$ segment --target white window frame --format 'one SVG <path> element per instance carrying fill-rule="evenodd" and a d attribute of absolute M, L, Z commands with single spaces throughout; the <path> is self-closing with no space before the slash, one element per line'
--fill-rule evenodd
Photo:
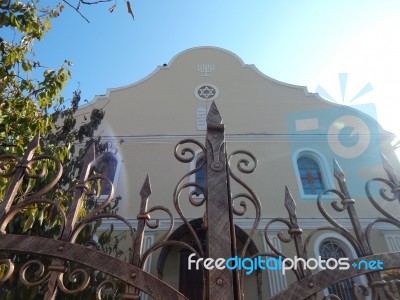
<path fill-rule="evenodd" d="M 358 256 L 355 250 L 349 241 L 340 235 L 336 233 L 331 232 L 329 233 L 324 233 L 317 237 L 314 243 L 314 249 L 315 257 L 321 256 L 320 255 L 320 251 L 319 251 L 321 243 L 326 240 L 332 240 L 336 242 L 341 246 L 348 256 L 349 260 L 352 260 L 358 258 Z M 366 286 L 368 286 L 367 280 L 366 280 L 365 276 L 358 276 L 354 278 L 355 283 L 360 284 Z M 328 296 L 329 292 L 328 288 L 327 288 L 323 290 L 323 291 L 324 296 Z M 369 296 L 365 298 L 369 300 L 372 298 Z"/>
<path fill-rule="evenodd" d="M 334 186 L 333 181 L 332 175 L 328 172 L 329 168 L 329 165 L 324 156 L 318 151 L 314 149 L 310 148 L 302 148 L 295 152 L 292 157 L 292 161 L 293 167 L 298 185 L 300 197 L 303 199 L 316 200 L 319 194 L 305 194 L 303 187 L 297 161 L 302 156 L 307 156 L 313 159 L 317 163 L 320 170 L 325 189 L 329 189 Z M 330 194 L 322 195 L 322 199 L 331 199 L 335 197 L 331 192 Z"/>

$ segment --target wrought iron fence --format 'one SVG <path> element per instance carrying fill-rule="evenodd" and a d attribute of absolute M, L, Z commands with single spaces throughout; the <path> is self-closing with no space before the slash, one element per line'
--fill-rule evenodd
<path fill-rule="evenodd" d="M 62 164 L 52 156 L 35 154 L 39 141 L 39 136 L 34 138 L 22 158 L 6 155 L 0 156 L 1 176 L 8 179 L 8 189 L 0 205 L 0 250 L 4 258 L 0 260 L 0 285 L 17 278 L 23 286 L 42 288 L 45 299 L 56 299 L 59 292 L 65 295 L 78 295 L 88 289 L 93 277 L 89 270 L 109 274 L 108 278 L 97 284 L 93 297 L 99 300 L 118 293 L 121 299 L 140 299 L 141 291 L 156 299 L 187 299 L 183 294 L 160 279 L 144 271 L 144 265 L 149 256 L 157 250 L 167 247 L 178 247 L 196 254 L 196 258 L 228 258 L 237 256 L 244 259 L 260 222 L 261 214 L 261 204 L 255 192 L 238 176 L 237 172 L 248 174 L 255 170 L 258 161 L 249 151 L 236 151 L 227 156 L 224 129 L 221 116 L 213 102 L 207 118 L 207 131 L 205 145 L 193 139 L 182 140 L 175 148 L 175 158 L 184 163 L 191 163 L 195 158 L 194 146 L 200 150 L 204 158 L 201 164 L 186 174 L 179 180 L 174 192 L 173 201 L 176 212 L 186 227 L 186 231 L 194 242 L 190 244 L 170 238 L 174 228 L 174 214 L 164 206 L 147 207 L 151 193 L 150 180 L 147 176 L 140 193 L 141 199 L 140 211 L 137 216 L 137 227 L 133 228 L 127 220 L 116 214 L 110 213 L 105 210 L 112 200 L 114 189 L 109 178 L 97 175 L 90 176 L 91 163 L 95 160 L 94 146 L 84 155 L 84 165 L 75 188 L 74 202 L 65 210 L 55 199 L 46 199 L 46 195 L 56 184 L 62 175 Z M 318 228 L 304 236 L 295 210 L 296 204 L 287 186 L 284 203 L 288 213 L 288 218 L 276 218 L 269 221 L 264 230 L 264 237 L 270 248 L 270 253 L 252 253 L 251 258 L 260 257 L 287 258 L 273 243 L 270 237 L 271 225 L 278 222 L 287 228 L 287 233 L 279 232 L 278 237 L 282 243 L 293 243 L 297 257 L 305 261 L 310 257 L 307 251 L 312 238 L 321 231 L 337 232 L 352 245 L 359 257 L 349 263 L 358 263 L 362 260 L 380 260 L 386 270 L 400 267 L 400 253 L 373 253 L 371 245 L 371 233 L 376 224 L 385 223 L 400 228 L 400 221 L 380 204 L 371 190 L 371 182 L 379 182 L 387 188 L 381 188 L 380 197 L 385 201 L 400 201 L 400 183 L 388 161 L 383 157 L 383 165 L 388 178 L 373 178 L 366 185 L 367 198 L 381 215 L 363 229 L 356 211 L 357 202 L 349 193 L 344 173 L 335 160 L 334 173 L 339 189 L 326 190 L 318 196 L 317 205 L 321 214 L 330 225 Z M 354 268 L 343 270 L 332 270 L 328 269 L 312 272 L 303 265 L 300 269 L 292 270 L 298 280 L 271 299 L 316 299 L 319 295 L 324 299 L 340 299 L 339 293 L 321 296 L 321 291 L 344 280 L 365 274 L 369 286 L 352 284 L 351 299 L 366 299 L 368 295 L 374 299 L 399 299 L 395 280 L 384 281 L 380 271 Z M 91 223 L 105 218 L 117 220 L 125 224 L 133 242 L 131 246 L 132 252 L 127 263 L 92 248 L 77 244 L 78 235 Z M 203 286 L 203 299 L 244 299 L 244 270 L 216 269 L 202 268 Z M 26 235 L 19 233 L 10 233 L 10 227 L 19 214 L 33 207 L 51 208 L 56 214 L 60 224 L 58 234 L 53 238 Z M 42 189 L 21 199 L 18 194 L 25 179 L 37 179 L 47 175 L 41 170 L 35 169 L 35 164 L 44 160 L 53 162 L 54 176 Z M 205 212 L 200 225 L 207 233 L 205 248 L 196 231 L 193 222 L 186 218 L 181 208 L 181 199 L 188 188 L 193 188 L 188 200 L 195 207 L 205 206 Z M 80 216 L 81 208 L 87 195 L 92 194 L 93 183 L 102 179 L 111 187 L 106 200 L 83 216 Z M 150 215 L 157 211 L 165 213 L 169 219 L 168 229 L 148 250 L 142 251 L 145 228 L 157 229 L 160 225 L 158 220 L 152 221 Z M 248 203 L 254 207 L 253 226 L 242 240 L 244 244 L 239 254 L 236 242 L 235 216 L 246 215 Z M 321 201 L 323 194 L 334 193 L 341 200 L 333 200 L 330 205 L 336 212 L 346 214 L 352 223 L 352 230 L 347 229 L 325 210 L 326 201 Z M 199 170 L 206 167 L 206 185 L 202 186 L 188 179 Z M 242 187 L 242 192 L 232 195 L 230 186 L 232 180 Z M 22 265 L 18 265 L 15 254 L 27 254 Z M 235 166 L 232 158 L 238 155 L 242 155 Z M 263 298 L 261 291 L 258 287 L 259 300 Z"/>

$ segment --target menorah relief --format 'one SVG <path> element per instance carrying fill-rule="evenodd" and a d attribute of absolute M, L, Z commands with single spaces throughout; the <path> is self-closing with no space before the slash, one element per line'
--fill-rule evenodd
<path fill-rule="evenodd" d="M 212 75 L 208 73 L 214 72 L 215 66 L 214 64 L 198 64 L 198 68 L 197 66 L 199 72 L 203 74 L 200 76 L 205 76 L 207 77 Z"/>

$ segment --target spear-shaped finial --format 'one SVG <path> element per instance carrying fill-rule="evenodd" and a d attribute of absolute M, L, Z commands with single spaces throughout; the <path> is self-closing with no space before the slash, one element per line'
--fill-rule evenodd
<path fill-rule="evenodd" d="M 145 180 L 142 186 L 140 193 L 142 201 L 142 204 L 144 200 L 146 203 L 151 194 L 152 193 L 150 180 L 149 175 L 147 175 Z M 146 210 L 145 208 L 144 210 Z"/>
<path fill-rule="evenodd" d="M 295 210 L 296 206 L 296 204 L 290 191 L 288 187 L 289 186 L 285 186 L 285 199 L 284 204 L 288 212 L 289 216 L 289 218 L 294 228 L 298 228 L 298 223 L 296 214 Z"/>
<path fill-rule="evenodd" d="M 344 194 L 347 199 L 349 199 L 351 198 L 347 185 L 345 178 L 345 174 L 344 172 L 337 161 L 334 159 L 333 158 L 333 163 L 334 175 L 338 182 L 340 189 L 340 191 Z"/>
<path fill-rule="evenodd" d="M 289 186 L 285 186 L 285 200 L 284 204 L 289 213 L 290 214 L 294 214 L 295 212 L 296 205 L 294 200 L 288 187 Z"/>
<path fill-rule="evenodd" d="M 82 182 L 86 181 L 87 177 L 88 178 L 91 167 L 92 164 L 95 159 L 95 143 L 92 143 L 89 147 L 83 158 L 83 166 L 80 175 L 79 181 Z"/>
<path fill-rule="evenodd" d="M 147 175 L 140 192 L 141 198 L 140 210 L 137 216 L 138 225 L 137 226 L 136 236 L 133 242 L 133 247 L 132 245 L 133 253 L 131 263 L 136 266 L 139 266 L 141 261 L 142 255 L 143 240 L 144 236 L 144 231 L 146 223 L 150 218 L 150 216 L 147 212 L 148 200 L 151 194 L 151 186 L 149 176 Z"/>
<path fill-rule="evenodd" d="M 65 229 L 63 233 L 62 239 L 69 239 L 69 235 L 73 230 L 78 219 L 79 209 L 83 200 L 83 194 L 90 188 L 86 182 L 89 176 L 90 170 L 92 164 L 95 159 L 95 147 L 94 143 L 92 143 L 83 158 L 83 166 L 80 173 L 79 177 L 79 181 L 75 187 L 76 190 L 74 200 L 73 202 L 67 210 L 67 223 Z"/>
<path fill-rule="evenodd" d="M 19 163 L 16 167 L 16 171 L 13 176 L 10 183 L 10 187 L 7 191 L 4 197 L 2 202 L 0 204 L 0 218 L 7 213 L 10 209 L 24 178 L 26 169 L 29 163 L 32 159 L 34 155 L 36 149 L 39 145 L 40 135 L 38 132 L 30 142 L 22 158 Z"/>
<path fill-rule="evenodd" d="M 398 179 L 396 175 L 395 174 L 394 168 L 392 166 L 389 161 L 384 154 L 381 153 L 383 167 L 387 174 L 391 182 L 392 182 L 397 186 L 399 186 L 400 184 Z"/>
<path fill-rule="evenodd" d="M 337 159 L 333 159 L 333 166 L 334 174 L 335 178 L 339 181 L 344 179 L 345 177 L 344 171 L 342 169 L 339 164 L 336 160 Z"/>
<path fill-rule="evenodd" d="M 222 122 L 222 118 L 218 109 L 215 103 L 215 101 L 213 101 L 210 107 L 207 117 L 207 128 L 210 129 L 218 130 L 222 130 L 224 129 L 224 125 Z"/>

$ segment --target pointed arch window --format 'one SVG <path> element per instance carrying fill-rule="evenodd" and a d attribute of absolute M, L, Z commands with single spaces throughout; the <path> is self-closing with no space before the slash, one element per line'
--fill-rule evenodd
<path fill-rule="evenodd" d="M 303 191 L 304 195 L 317 195 L 325 189 L 325 185 L 320 166 L 316 159 L 309 155 L 300 155 L 297 160 L 297 166 L 298 170 Z"/>

